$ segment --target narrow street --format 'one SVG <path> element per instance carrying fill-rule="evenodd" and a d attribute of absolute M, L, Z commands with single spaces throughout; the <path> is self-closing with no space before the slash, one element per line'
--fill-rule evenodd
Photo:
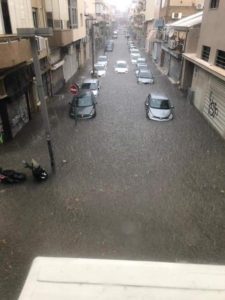
<path fill-rule="evenodd" d="M 75 122 L 68 115 L 70 97 L 69 93 L 58 97 L 50 104 L 49 110 L 57 168 L 56 174 L 51 176 L 48 181 L 42 184 L 34 183 L 31 174 L 23 185 L 0 186 L 0 256 L 2 262 L 0 266 L 0 299 L 5 300 L 17 299 L 32 261 L 37 256 L 51 256 L 105 258 L 163 261 L 183 261 L 187 262 L 225 264 L 225 180 L 225 143 L 175 86 L 150 63 L 150 67 L 156 79 L 154 85 L 138 85 L 130 59 L 125 37 L 120 34 L 115 43 L 114 51 L 108 54 L 109 62 L 106 77 L 100 79 L 101 86 L 97 107 L 97 117 L 92 120 L 81 120 L 75 127 Z M 29 160 L 33 157 L 48 167 L 48 153 L 43 133 L 41 117 L 38 113 L 24 130 L 10 143 L 0 148 L 0 167 L 24 170 L 20 162 L 24 159 Z M 175 119 L 170 122 L 156 122 L 145 119 L 144 102 L 150 91 L 163 91 L 171 100 L 175 107 Z M 129 64 L 129 74 L 115 74 L 114 69 L 115 61 L 125 59 Z"/>

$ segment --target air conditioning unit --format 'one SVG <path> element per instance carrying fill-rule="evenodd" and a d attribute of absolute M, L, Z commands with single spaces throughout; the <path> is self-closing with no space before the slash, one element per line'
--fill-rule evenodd
<path fill-rule="evenodd" d="M 172 50 L 176 48 L 177 44 L 177 41 L 175 40 L 170 39 L 168 42 L 168 48 L 172 49 Z"/>
<path fill-rule="evenodd" d="M 199 3 L 197 4 L 196 5 L 196 9 L 198 10 L 202 10 L 204 8 L 204 4 Z"/>
<path fill-rule="evenodd" d="M 36 37 L 38 52 L 40 52 L 46 49 L 46 38 L 40 36 L 36 36 Z"/>
<path fill-rule="evenodd" d="M 173 12 L 172 15 L 172 19 L 181 19 L 182 17 L 182 13 L 181 12 L 177 13 L 179 12 Z"/>

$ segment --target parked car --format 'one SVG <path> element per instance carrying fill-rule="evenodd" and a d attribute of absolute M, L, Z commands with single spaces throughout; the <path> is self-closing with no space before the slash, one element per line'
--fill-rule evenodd
<path fill-rule="evenodd" d="M 97 105 L 96 99 L 94 95 L 91 91 L 82 91 L 78 96 L 74 96 L 71 103 L 70 104 L 70 108 L 69 113 L 70 117 L 75 118 L 84 119 L 88 119 L 96 117 L 96 103 Z"/>
<path fill-rule="evenodd" d="M 95 64 L 94 67 L 95 74 L 99 77 L 102 77 L 106 75 L 106 66 L 105 66 L 101 64 Z M 91 70 L 91 74 L 93 74 L 93 70 Z"/>
<path fill-rule="evenodd" d="M 139 57 L 137 60 L 137 64 L 140 63 L 146 63 L 146 59 L 143 57 Z"/>
<path fill-rule="evenodd" d="M 134 46 L 135 47 L 131 46 L 130 48 L 130 52 L 131 54 L 134 53 L 139 53 L 140 54 L 139 50 Z"/>
<path fill-rule="evenodd" d="M 90 78 L 92 79 L 85 79 L 81 85 L 81 90 L 88 90 L 93 92 L 94 96 L 98 96 L 99 91 L 100 87 L 100 84 L 98 79 L 94 79 Z"/>
<path fill-rule="evenodd" d="M 115 72 L 118 73 L 128 73 L 128 66 L 126 61 L 120 60 L 116 62 L 115 68 Z"/>
<path fill-rule="evenodd" d="M 113 40 L 110 40 L 106 42 L 105 47 L 105 52 L 112 52 L 114 48 L 114 44 Z"/>
<path fill-rule="evenodd" d="M 118 31 L 114 30 L 116 31 L 113 31 L 113 37 L 112 35 L 113 39 L 117 39 L 118 37 Z"/>
<path fill-rule="evenodd" d="M 102 65 L 107 66 L 108 62 L 108 59 L 106 55 L 101 55 L 103 56 L 99 56 L 97 62 L 97 64 L 101 64 Z"/>
<path fill-rule="evenodd" d="M 131 56 L 131 62 L 132 64 L 136 64 L 137 60 L 140 56 L 140 53 L 132 53 Z"/>
<path fill-rule="evenodd" d="M 149 94 L 145 102 L 145 105 L 146 117 L 151 120 L 160 121 L 167 121 L 172 120 L 174 116 L 173 113 L 173 108 L 174 108 L 171 104 L 169 98 L 161 94 L 154 93 L 150 93 L 152 94 Z"/>
<path fill-rule="evenodd" d="M 154 82 L 153 76 L 150 70 L 149 69 L 145 70 L 144 69 L 140 69 L 137 75 L 137 81 L 138 85 L 140 83 L 149 84 L 153 84 Z"/>
<path fill-rule="evenodd" d="M 137 77 L 139 70 L 143 70 L 141 69 L 145 70 L 149 70 L 149 68 L 147 64 L 145 63 L 137 63 L 136 65 L 135 74 Z"/>

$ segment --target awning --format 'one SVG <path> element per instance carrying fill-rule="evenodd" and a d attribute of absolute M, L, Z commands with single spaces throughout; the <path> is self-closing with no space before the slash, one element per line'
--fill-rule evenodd
<path fill-rule="evenodd" d="M 56 70 L 62 66 L 63 66 L 64 62 L 64 60 L 62 60 L 58 62 L 52 65 L 51 64 L 51 69 L 52 71 Z"/>
<path fill-rule="evenodd" d="M 166 24 L 166 27 L 171 28 L 173 28 L 177 30 L 186 30 L 197 25 L 199 25 L 203 22 L 202 21 L 203 12 L 202 11 L 195 14 L 193 14 L 180 20 L 176 21 L 175 22 Z"/>

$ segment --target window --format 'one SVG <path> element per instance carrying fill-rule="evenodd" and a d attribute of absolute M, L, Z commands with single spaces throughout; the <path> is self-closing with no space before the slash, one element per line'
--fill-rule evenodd
<path fill-rule="evenodd" d="M 83 14 L 80 14 L 80 25 L 83 26 Z"/>
<path fill-rule="evenodd" d="M 219 1 L 221 0 L 211 0 L 210 3 L 210 8 L 212 9 L 214 9 L 218 8 L 219 4 Z"/>
<path fill-rule="evenodd" d="M 4 0 L 0 1 L 2 12 L 4 27 L 6 35 L 7 34 L 12 34 L 12 30 L 10 17 L 8 5 L 8 1 L 7 0 Z"/>
<path fill-rule="evenodd" d="M 32 8 L 33 21 L 35 29 L 36 28 L 38 28 L 38 12 L 37 8 Z"/>
<path fill-rule="evenodd" d="M 69 0 L 69 14 L 70 24 L 70 28 L 77 28 L 78 26 L 78 21 L 77 4 L 77 0 Z"/>
<path fill-rule="evenodd" d="M 209 59 L 210 52 L 211 48 L 207 46 L 202 46 L 202 52 L 201 57 L 203 60 L 208 61 Z"/>
<path fill-rule="evenodd" d="M 46 14 L 47 20 L 47 26 L 51 28 L 53 28 L 53 16 L 51 12 L 47 12 Z"/>
<path fill-rule="evenodd" d="M 225 51 L 219 50 L 217 50 L 216 62 L 216 66 L 220 67 L 224 69 L 225 69 Z"/>

